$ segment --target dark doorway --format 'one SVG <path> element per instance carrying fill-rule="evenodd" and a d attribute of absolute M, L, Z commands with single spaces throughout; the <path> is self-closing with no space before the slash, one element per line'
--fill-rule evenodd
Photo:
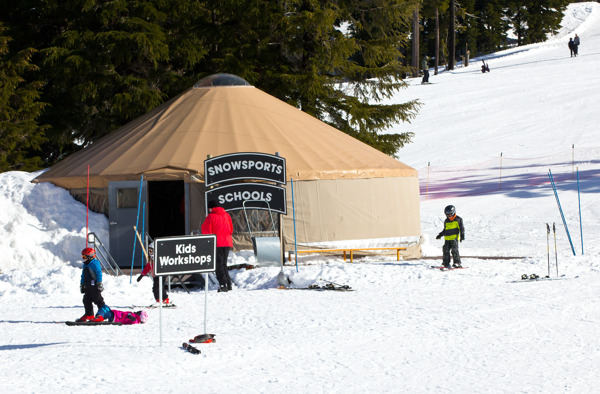
<path fill-rule="evenodd" d="M 170 236 L 185 235 L 185 214 L 184 191 L 184 181 L 152 181 L 148 183 L 148 212 L 149 216 L 148 231 L 153 240 L 158 237 Z"/>

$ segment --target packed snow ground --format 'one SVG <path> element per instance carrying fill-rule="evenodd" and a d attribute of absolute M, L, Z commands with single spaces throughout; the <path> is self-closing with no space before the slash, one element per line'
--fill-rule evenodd
<path fill-rule="evenodd" d="M 469 189 L 423 199 L 421 208 L 424 257 L 440 256 L 442 242 L 433 238 L 441 230 L 444 205 L 455 204 L 466 225 L 466 240 L 460 245 L 463 257 L 464 270 L 441 272 L 428 268 L 440 259 L 396 261 L 394 256 L 366 257 L 347 264 L 340 257 L 302 256 L 298 266 L 284 268 L 296 286 L 310 285 L 322 278 L 352 286 L 353 292 L 322 292 L 276 289 L 276 268 L 231 271 L 236 288 L 227 294 L 208 292 L 207 331 L 216 334 L 217 343 L 198 345 L 202 353 L 195 356 L 180 349 L 181 343 L 204 331 L 204 292 L 171 291 L 171 299 L 180 307 L 162 312 L 162 343 L 160 347 L 159 311 L 151 310 L 148 324 L 122 327 L 71 327 L 54 323 L 82 316 L 79 253 L 85 242 L 85 206 L 73 201 L 66 191 L 47 184 L 30 184 L 36 174 L 13 172 L 0 174 L 0 298 L 2 306 L 0 314 L 0 386 L 3 392 L 166 392 L 191 391 L 244 393 L 249 392 L 345 392 L 511 393 L 515 392 L 592 393 L 599 387 L 600 251 L 596 241 L 600 230 L 600 162 L 592 155 L 584 160 L 587 173 L 580 179 L 582 232 L 579 228 L 577 181 L 564 175 L 570 171 L 570 163 L 553 163 L 551 169 L 559 175 L 558 192 L 575 250 L 573 256 L 551 187 L 545 182 L 470 195 Z M 600 55 L 600 3 L 580 3 L 569 6 L 561 34 L 547 42 L 488 56 L 491 73 L 481 74 L 476 59 L 471 66 L 431 76 L 432 85 L 421 86 L 417 80 L 397 97 L 399 102 L 416 96 L 425 104 L 410 129 L 416 132 L 415 142 L 398 152 L 400 160 L 422 170 L 430 160 L 457 180 L 465 176 L 464 168 L 453 173 L 453 166 L 475 167 L 499 154 L 526 159 L 549 156 L 575 145 L 592 151 L 599 146 L 597 99 L 600 81 L 594 74 Z M 115 310 L 153 302 L 149 277 L 139 283 L 124 276 L 105 278 L 104 300 Z M 524 274 L 547 275 L 550 249 L 550 276 L 564 275 L 564 280 L 510 283 Z M 102 215 L 90 214 L 90 229 L 106 240 L 109 226 Z M 582 38 L 579 57 L 570 59 L 566 43 L 574 31 Z M 232 256 L 231 264 L 252 263 L 251 252 L 240 252 Z M 466 172 L 471 184 L 490 182 L 486 175 Z M 546 235 L 546 223 L 557 225 L 555 258 L 554 234 Z M 549 169 L 544 161 L 542 175 Z"/>

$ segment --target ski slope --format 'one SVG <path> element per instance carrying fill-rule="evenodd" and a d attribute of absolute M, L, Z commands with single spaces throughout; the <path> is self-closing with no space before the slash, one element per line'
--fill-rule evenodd
<path fill-rule="evenodd" d="M 230 271 L 236 286 L 230 293 L 217 293 L 213 287 L 208 293 L 207 332 L 216 334 L 217 343 L 199 345 L 199 356 L 181 350 L 182 343 L 204 331 L 204 292 L 173 290 L 169 295 L 179 308 L 165 311 L 152 310 L 147 324 L 130 326 L 72 327 L 57 323 L 83 315 L 79 281 L 81 270 L 80 251 L 85 243 L 85 206 L 74 201 L 66 191 L 47 184 L 31 184 L 36 173 L 12 172 L 0 174 L 0 355 L 0 386 L 5 393 L 87 392 L 92 393 L 120 392 L 345 393 L 596 393 L 599 385 L 600 251 L 596 240 L 600 231 L 600 164 L 598 160 L 600 112 L 596 110 L 600 79 L 595 74 L 600 56 L 600 3 L 570 4 L 560 34 L 549 41 L 486 56 L 492 72 L 481 74 L 477 58 L 469 66 L 429 77 L 433 85 L 421 86 L 418 79 L 393 99 L 399 103 L 417 97 L 424 105 L 412 125 L 398 124 L 398 131 L 415 131 L 415 140 L 397 153 L 400 160 L 419 169 L 422 186 L 421 210 L 424 258 L 397 262 L 394 256 L 364 257 L 345 264 L 340 256 L 301 256 L 298 265 L 284 268 L 296 287 L 319 283 L 320 278 L 352 286 L 353 293 L 276 290 L 277 268 Z M 434 239 L 442 228 L 444 206 L 454 204 L 466 227 L 466 240 L 459 245 L 466 269 L 444 272 L 429 268 L 440 261 L 442 242 Z M 124 309 L 153 302 L 150 278 L 140 282 L 124 277 L 105 277 L 104 299 L 112 309 Z M 551 188 L 544 178 L 549 168 L 557 177 L 557 190 L 571 237 L 570 244 Z M 90 229 L 108 240 L 108 223 L 103 215 L 90 214 Z M 570 58 L 566 41 L 577 31 L 582 41 L 578 58 Z M 230 264 L 253 263 L 252 252 L 242 251 L 231 256 Z M 535 274 L 561 280 L 511 283 L 525 274 Z M 499 186 L 500 152 L 508 173 L 505 188 Z M 579 186 L 571 174 L 573 146 L 581 176 Z M 546 234 L 546 223 L 556 223 L 556 233 Z"/>

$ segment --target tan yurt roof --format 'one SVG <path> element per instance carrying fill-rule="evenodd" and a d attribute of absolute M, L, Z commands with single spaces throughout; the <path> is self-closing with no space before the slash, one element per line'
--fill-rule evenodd
<path fill-rule="evenodd" d="M 286 160 L 288 177 L 297 180 L 353 178 L 417 177 L 417 171 L 284 102 L 246 83 L 243 79 L 225 74 L 218 74 L 203 80 L 185 92 L 58 163 L 36 178 L 33 182 L 50 182 L 65 188 L 85 188 L 89 165 L 90 187 L 106 187 L 111 180 L 139 180 L 141 173 L 148 180 L 182 179 L 193 176 L 203 181 L 204 161 L 208 155 L 216 156 L 239 152 L 279 153 Z"/>

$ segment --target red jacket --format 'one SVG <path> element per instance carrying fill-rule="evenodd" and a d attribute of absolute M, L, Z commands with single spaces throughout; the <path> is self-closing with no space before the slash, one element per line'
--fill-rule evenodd
<path fill-rule="evenodd" d="M 217 241 L 216 247 L 233 247 L 232 235 L 233 231 L 232 219 L 228 213 L 221 207 L 214 207 L 207 216 L 201 227 L 202 234 L 215 234 Z"/>

